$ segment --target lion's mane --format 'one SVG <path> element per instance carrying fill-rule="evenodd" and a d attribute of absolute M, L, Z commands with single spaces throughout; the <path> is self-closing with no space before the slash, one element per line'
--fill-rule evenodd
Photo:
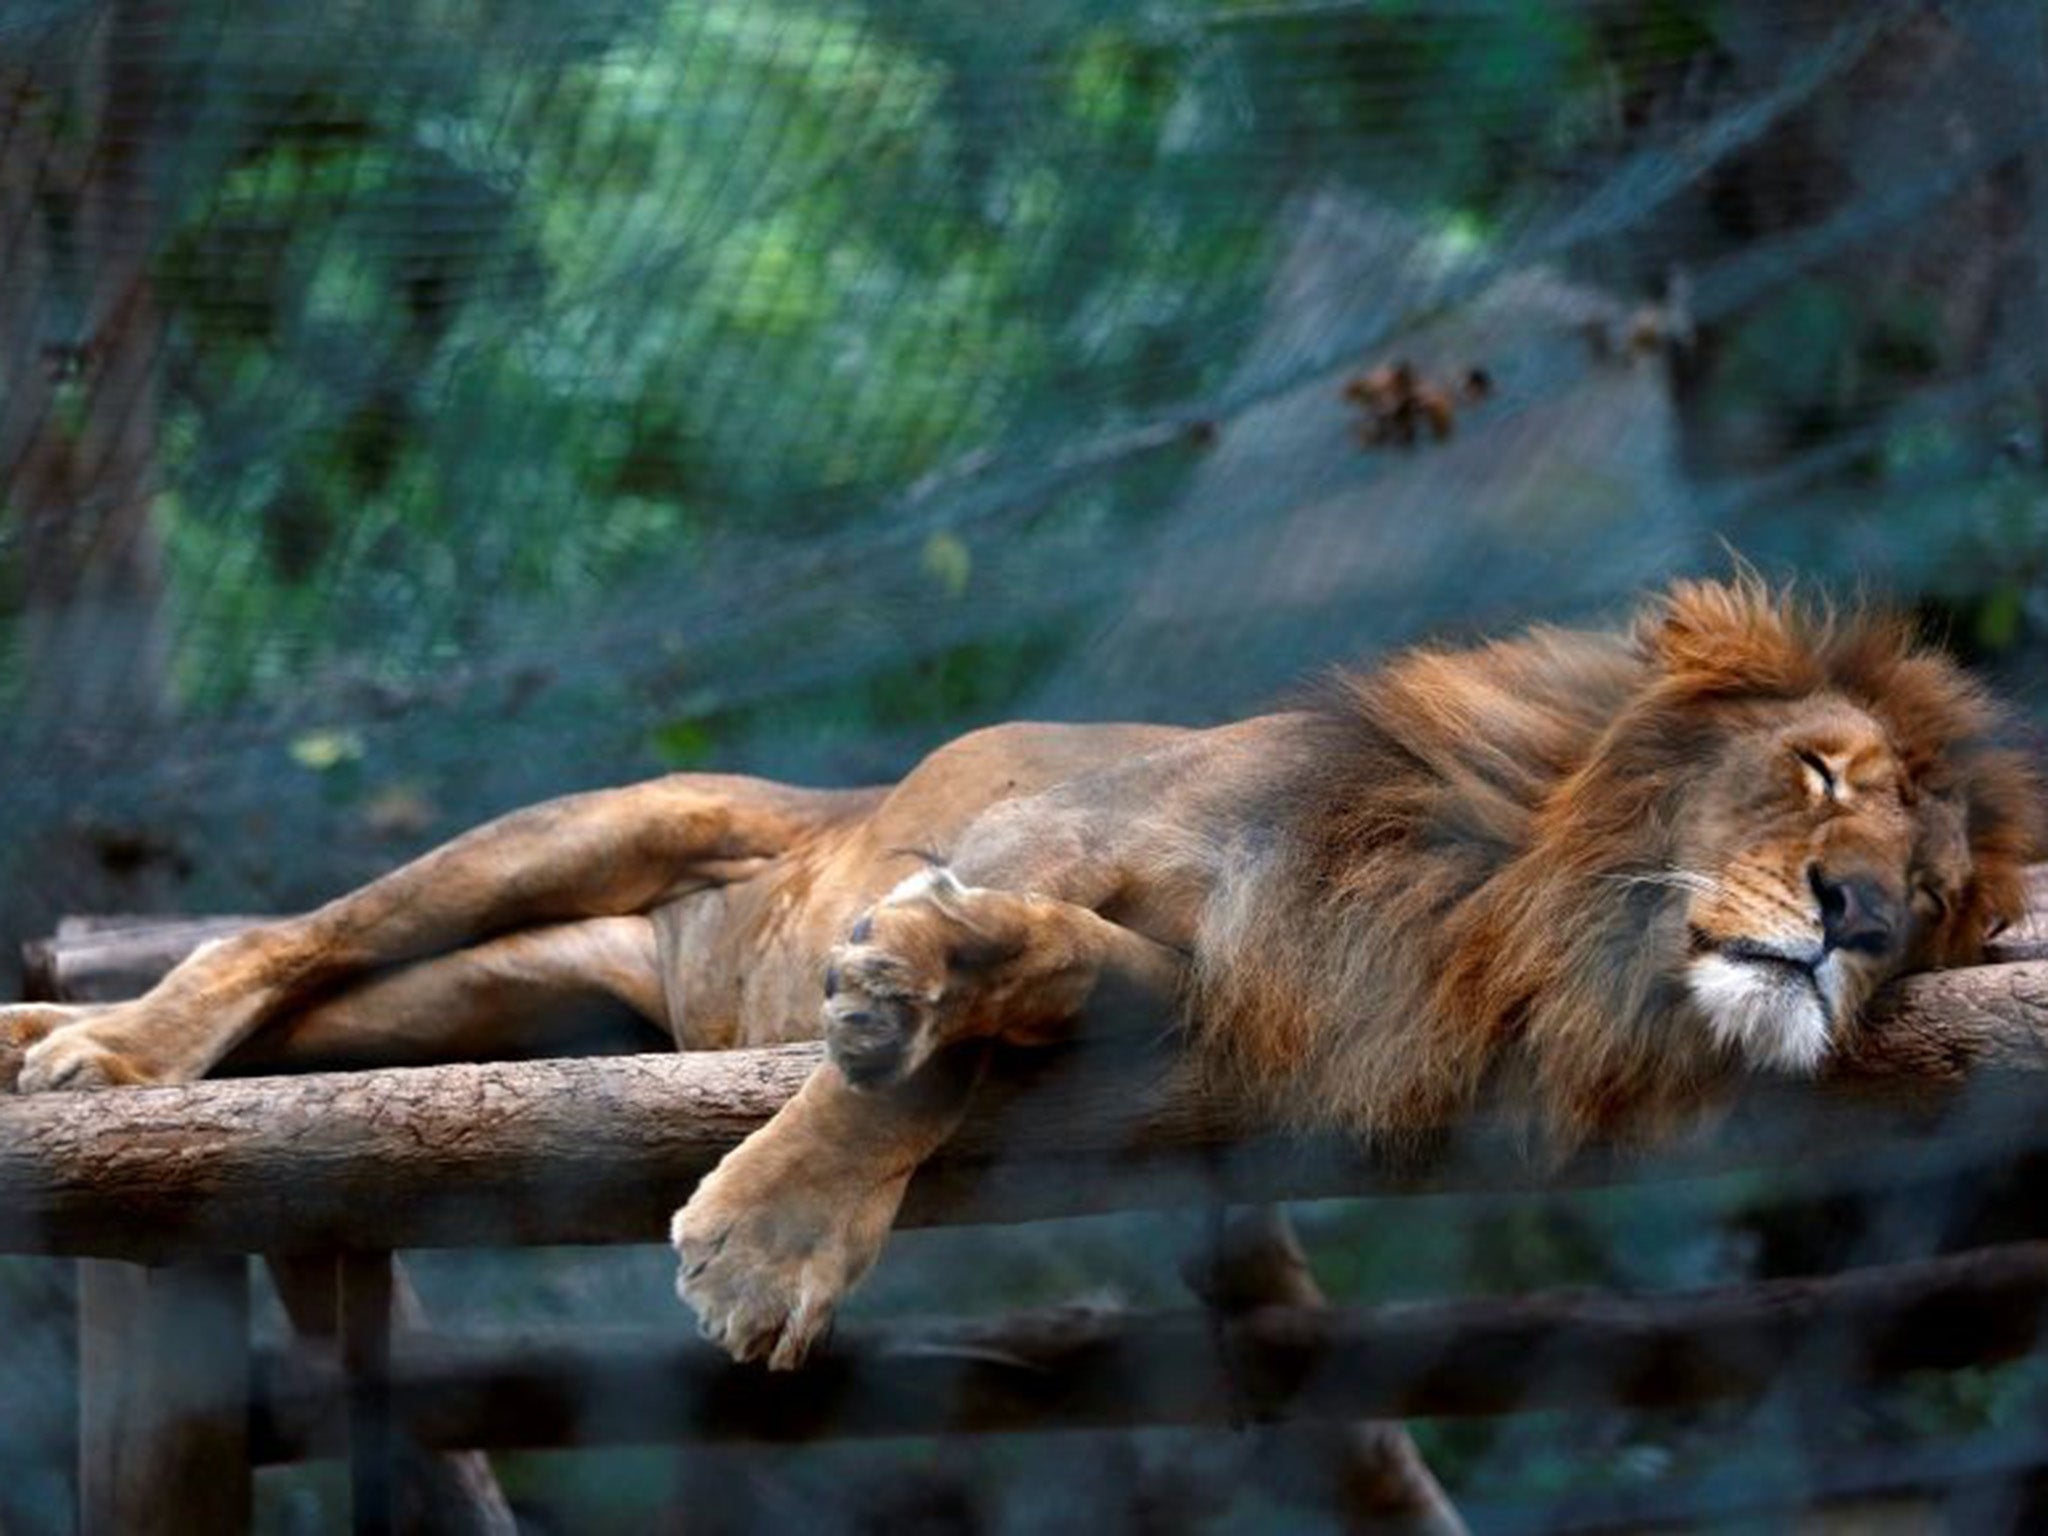
<path fill-rule="evenodd" d="M 1446 1124 L 1505 1066 L 1528 1080 L 1562 1139 L 1656 1124 L 1702 1100 L 1731 1064 L 1700 1023 L 1667 958 L 1682 937 L 1681 898 L 1667 886 L 1632 877 L 1671 866 L 1701 783 L 1727 733 L 1747 729 L 1756 702 L 1834 691 L 1883 723 L 1915 785 L 1963 800 L 1975 874 L 1939 939 L 1944 964 L 1974 959 L 1987 929 L 2020 914 L 2023 864 L 2036 839 L 2038 794 L 2020 756 L 1998 743 L 2006 726 L 1986 695 L 1945 657 L 1918 644 L 1909 625 L 1877 613 L 1834 614 L 1748 580 L 1680 584 L 1621 633 L 1542 630 L 1473 650 L 1413 650 L 1375 672 L 1338 674 L 1312 703 L 1313 747 L 1251 808 L 1229 895 L 1213 903 L 1197 948 L 1189 1011 L 1208 1062 L 1292 1116 L 1383 1134 Z"/>

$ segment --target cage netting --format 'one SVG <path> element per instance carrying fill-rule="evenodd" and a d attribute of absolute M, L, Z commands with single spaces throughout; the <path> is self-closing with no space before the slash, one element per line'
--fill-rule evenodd
<path fill-rule="evenodd" d="M 7 952 L 69 910 L 293 910 L 514 803 L 672 768 L 719 767 L 832 784 L 883 779 L 962 726 L 1005 716 L 1219 718 L 1266 704 L 1317 667 L 1429 635 L 1616 614 L 1649 582 L 1729 561 L 1891 592 L 2026 698 L 2048 616 L 2044 361 L 2048 345 L 2048 14 L 2033 0 L 1065 0 L 987 7 L 909 0 L 0 0 L 0 931 Z"/>

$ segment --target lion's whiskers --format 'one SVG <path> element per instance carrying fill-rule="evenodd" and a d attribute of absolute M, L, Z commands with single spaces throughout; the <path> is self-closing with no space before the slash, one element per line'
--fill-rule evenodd
<path fill-rule="evenodd" d="M 1602 878 L 1621 885 L 1646 885 L 1687 891 L 1701 896 L 1720 897 L 1727 895 L 1726 887 L 1720 879 L 1704 872 L 1672 866 L 1665 869 L 1608 875 Z"/>

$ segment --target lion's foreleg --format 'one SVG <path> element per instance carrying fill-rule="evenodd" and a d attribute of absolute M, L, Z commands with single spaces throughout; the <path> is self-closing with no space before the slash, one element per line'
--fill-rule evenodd
<path fill-rule="evenodd" d="M 856 1090 L 832 1064 L 821 1065 L 773 1119 L 726 1156 L 672 1221 L 671 1238 L 679 1257 L 678 1294 L 697 1313 L 703 1334 L 740 1360 L 764 1359 L 772 1369 L 793 1369 L 828 1328 L 839 1302 L 879 1256 L 913 1171 L 954 1133 L 987 1056 L 984 1048 L 971 1044 L 941 1054 L 913 1076 L 876 1091 Z"/>

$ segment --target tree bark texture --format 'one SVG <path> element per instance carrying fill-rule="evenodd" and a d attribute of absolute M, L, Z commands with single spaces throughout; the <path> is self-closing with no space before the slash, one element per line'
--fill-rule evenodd
<path fill-rule="evenodd" d="M 99 1260 L 80 1265 L 80 1528 L 87 1532 L 118 1532 L 125 1536 L 179 1536 L 199 1530 L 228 1536 L 249 1529 L 253 1494 L 249 1440 L 250 1369 L 247 1260 L 230 1257 L 187 1260 L 156 1268 Z"/>

